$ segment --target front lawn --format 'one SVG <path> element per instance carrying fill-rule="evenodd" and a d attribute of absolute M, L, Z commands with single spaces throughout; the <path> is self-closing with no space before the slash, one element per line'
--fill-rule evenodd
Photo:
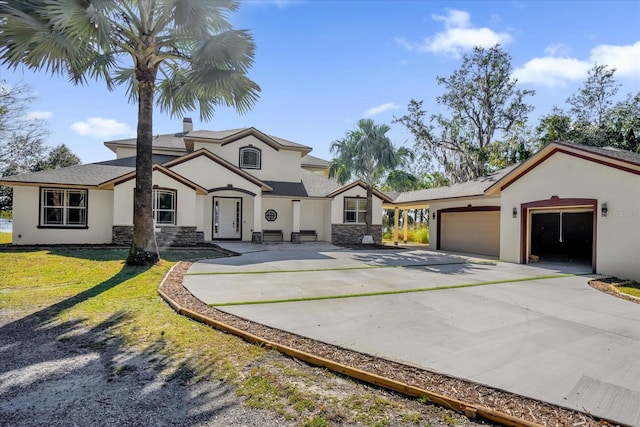
<path fill-rule="evenodd" d="M 274 411 L 300 425 L 324 425 L 359 422 L 365 425 L 415 425 L 417 420 L 429 423 L 453 416 L 462 425 L 469 425 L 469 421 L 444 409 L 401 398 L 339 377 L 319 368 L 312 368 L 258 346 L 249 344 L 234 336 L 217 331 L 175 313 L 158 295 L 158 285 L 174 263 L 182 259 L 209 258 L 222 255 L 211 250 L 178 251 L 172 250 L 161 254 L 162 262 L 150 268 L 124 267 L 125 250 L 47 249 L 29 250 L 25 248 L 0 251 L 0 330 L 14 342 L 2 344 L 6 347 L 27 347 L 42 330 L 53 330 L 57 343 L 72 353 L 87 346 L 98 353 L 112 372 L 105 382 L 92 380 L 92 388 L 113 387 L 123 375 L 140 375 L 139 389 L 147 393 L 155 387 L 158 377 L 168 381 L 179 380 L 191 385 L 220 380 L 235 386 L 240 399 L 250 406 Z M 132 353 L 144 354 L 153 364 L 152 372 L 129 362 Z M 28 368 L 29 362 L 19 353 L 20 366 L 12 368 L 17 372 Z M 21 329 L 18 336 L 10 334 L 15 328 Z M 373 407 L 385 408 L 372 414 Z M 60 416 L 55 410 L 46 416 Z M 39 402 L 34 401 L 27 404 L 37 406 Z"/>

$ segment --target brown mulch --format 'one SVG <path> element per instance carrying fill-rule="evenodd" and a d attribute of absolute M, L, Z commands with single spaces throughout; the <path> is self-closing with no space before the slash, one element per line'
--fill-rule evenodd
<path fill-rule="evenodd" d="M 634 283 L 634 282 L 627 281 L 614 277 L 608 277 L 604 278 L 594 279 L 588 282 L 590 286 L 600 291 L 614 296 L 623 299 L 640 304 L 640 298 L 630 295 L 624 293 L 617 290 L 617 286 L 627 282 Z"/>
<path fill-rule="evenodd" d="M 598 420 L 584 413 L 539 401 L 465 380 L 409 366 L 325 343 L 273 328 L 232 315 L 209 306 L 196 298 L 182 285 L 183 275 L 191 265 L 188 261 L 177 263 L 161 286 L 162 291 L 182 307 L 199 313 L 209 318 L 263 338 L 263 339 L 322 357 L 336 362 L 417 387 L 428 391 L 460 400 L 467 403 L 492 409 L 525 420 L 547 426 L 594 426 L 611 425 L 605 421 Z"/>

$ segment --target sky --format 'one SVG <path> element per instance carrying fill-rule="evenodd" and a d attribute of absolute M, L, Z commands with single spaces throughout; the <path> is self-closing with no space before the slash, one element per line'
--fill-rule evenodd
<path fill-rule="evenodd" d="M 475 44 L 489 48 L 499 42 L 512 59 L 513 77 L 518 79 L 518 87 L 537 91 L 527 101 L 535 107 L 529 117 L 532 127 L 555 106 L 566 107 L 565 100 L 579 88 L 595 63 L 615 68 L 620 98 L 640 90 L 640 1 L 408 1 L 253 0 L 241 2 L 240 11 L 228 17 L 235 29 L 249 29 L 256 44 L 255 63 L 248 76 L 262 88 L 259 100 L 250 112 L 240 116 L 233 108 L 219 107 L 212 121 L 201 122 L 198 111 L 190 112 L 196 130 L 217 130 L 254 127 L 262 132 L 313 147 L 312 155 L 331 160 L 330 144 L 355 128 L 358 120 L 366 116 L 392 127 L 388 134 L 396 145 L 414 146 L 412 138 L 403 126 L 391 121 L 405 114 L 410 99 L 424 100 L 424 108 L 430 113 L 439 111 L 435 99 L 443 92 L 436 82 L 436 76 L 447 77 L 460 67 L 462 55 L 470 53 Z M 101 81 L 91 81 L 83 86 L 73 86 L 66 78 L 0 67 L 0 79 L 12 84 L 23 83 L 32 87 L 36 99 L 27 115 L 46 119 L 50 133 L 46 144 L 53 146 L 64 143 L 86 163 L 112 159 L 116 155 L 104 146 L 105 141 L 135 137 L 137 106 L 129 104 L 124 88 L 109 92 Z M 154 117 L 154 134 L 182 132 L 182 117 L 171 117 L 156 110 Z"/>

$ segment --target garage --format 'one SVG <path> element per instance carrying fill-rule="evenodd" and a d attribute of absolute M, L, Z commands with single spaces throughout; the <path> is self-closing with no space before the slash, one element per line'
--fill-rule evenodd
<path fill-rule="evenodd" d="M 439 211 L 438 230 L 438 249 L 456 252 L 470 253 L 498 257 L 500 250 L 500 212 L 499 207 L 479 207 L 475 208 L 467 208 L 447 209 Z"/>
<path fill-rule="evenodd" d="M 591 265 L 593 248 L 593 211 L 563 211 L 549 212 L 545 211 L 539 212 L 533 211 L 531 215 L 531 231 L 530 254 L 536 257 L 541 261 L 583 263 Z"/>

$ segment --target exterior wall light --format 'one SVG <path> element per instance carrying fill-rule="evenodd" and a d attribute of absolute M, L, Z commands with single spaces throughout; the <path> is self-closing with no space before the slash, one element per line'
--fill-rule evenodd
<path fill-rule="evenodd" d="M 435 220 L 436 218 L 436 214 L 434 211 L 432 214 L 432 219 Z"/>
<path fill-rule="evenodd" d="M 512 213 L 513 218 L 517 218 L 517 209 L 518 208 L 514 207 L 513 206 Z"/>
<path fill-rule="evenodd" d="M 608 215 L 608 207 L 607 203 L 602 203 L 601 206 L 601 213 L 602 217 L 607 217 Z"/>

